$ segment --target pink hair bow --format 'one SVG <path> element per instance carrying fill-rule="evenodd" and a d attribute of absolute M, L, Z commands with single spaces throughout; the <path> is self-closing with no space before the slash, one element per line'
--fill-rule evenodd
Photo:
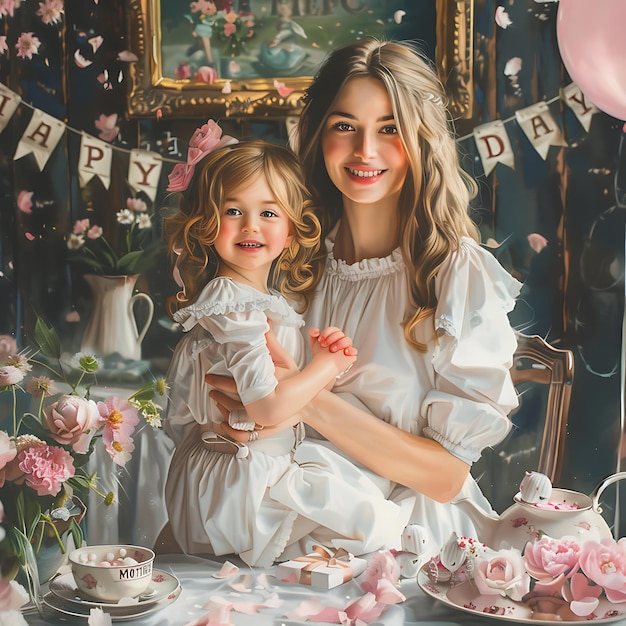
<path fill-rule="evenodd" d="M 186 190 L 190 182 L 194 172 L 195 166 L 202 158 L 211 152 L 219 148 L 238 143 L 237 139 L 231 136 L 227 135 L 222 136 L 222 130 L 214 120 L 208 120 L 208 122 L 196 130 L 190 140 L 188 150 L 186 163 L 178 163 L 173 169 L 168 177 L 169 183 L 166 191 L 175 192 L 180 192 Z"/>

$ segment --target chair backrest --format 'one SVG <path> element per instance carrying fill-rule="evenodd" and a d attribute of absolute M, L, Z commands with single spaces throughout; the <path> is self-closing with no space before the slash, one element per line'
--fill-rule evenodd
<path fill-rule="evenodd" d="M 531 336 L 518 333 L 518 346 L 515 352 L 511 374 L 514 385 L 518 388 L 524 383 L 538 383 L 549 386 L 546 403 L 546 412 L 537 471 L 547 475 L 555 485 L 560 478 L 567 427 L 568 415 L 574 372 L 574 362 L 572 350 L 556 348 L 538 335 Z"/>
<path fill-rule="evenodd" d="M 483 492 L 495 509 L 500 512 L 509 507 L 523 477 L 525 471 L 536 470 L 547 475 L 556 486 L 559 482 L 563 456 L 574 369 L 572 351 L 555 348 L 539 336 L 531 336 L 517 333 L 518 346 L 514 354 L 511 376 L 520 398 L 520 406 L 510 414 L 510 418 L 514 426 L 507 438 L 495 447 L 484 449 L 481 457 L 472 467 L 472 472 Z"/>

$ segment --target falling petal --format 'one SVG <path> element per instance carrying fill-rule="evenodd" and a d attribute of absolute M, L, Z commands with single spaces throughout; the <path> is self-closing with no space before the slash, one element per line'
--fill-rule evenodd
<path fill-rule="evenodd" d="M 385 22 L 379 19 L 377 19 L 376 22 L 377 23 L 381 25 L 385 26 Z"/>
<path fill-rule="evenodd" d="M 311 43 L 312 47 L 316 48 L 320 48 L 320 47 L 317 43 L 313 42 Z"/>
<path fill-rule="evenodd" d="M 533 233 L 528 235 L 527 239 L 530 246 L 536 253 L 540 253 L 548 244 L 548 240 L 541 235 L 536 233 Z"/>
<path fill-rule="evenodd" d="M 91 46 L 94 52 L 96 52 L 102 44 L 104 40 L 102 36 L 98 35 L 89 39 L 88 42 Z"/>
<path fill-rule="evenodd" d="M 138 59 L 137 55 L 127 50 L 122 50 L 118 55 L 118 60 L 125 62 L 136 62 L 139 60 Z"/>
<path fill-rule="evenodd" d="M 118 74 L 118 83 L 120 83 L 122 82 L 124 77 L 123 72 L 121 69 L 120 72 Z"/>
<path fill-rule="evenodd" d="M 87 67 L 93 63 L 93 62 L 83 57 L 79 50 L 76 50 L 74 54 L 74 61 L 76 65 L 80 68 L 84 68 Z"/>
<path fill-rule="evenodd" d="M 232 90 L 231 83 L 230 81 L 226 81 L 225 85 L 224 86 L 221 91 L 224 94 L 230 94 Z"/>
<path fill-rule="evenodd" d="M 109 78 L 109 75 L 107 70 L 105 69 L 97 78 L 98 81 L 102 84 L 106 84 Z"/>
<path fill-rule="evenodd" d="M 30 241 L 32 241 L 36 238 L 30 232 L 26 232 L 25 235 L 25 237 Z"/>
<path fill-rule="evenodd" d="M 505 29 L 513 23 L 503 6 L 498 6 L 495 13 L 495 21 L 497 25 L 504 29 Z"/>
<path fill-rule="evenodd" d="M 32 197 L 34 192 L 21 191 L 18 195 L 17 204 L 20 211 L 26 214 L 32 214 Z"/>
<path fill-rule="evenodd" d="M 506 64 L 504 70 L 504 74 L 508 76 L 513 76 L 517 75 L 520 71 L 522 67 L 522 59 L 518 57 L 514 57 L 509 59 Z"/>
<path fill-rule="evenodd" d="M 161 119 L 163 114 L 161 109 L 159 107 L 156 112 L 156 116 L 157 120 L 159 120 Z"/>
<path fill-rule="evenodd" d="M 274 86 L 278 92 L 281 97 L 286 97 L 290 95 L 294 90 L 295 89 L 287 87 L 286 88 L 285 83 L 274 80 Z"/>
<path fill-rule="evenodd" d="M 488 238 L 486 242 L 485 243 L 486 246 L 492 249 L 496 249 L 500 247 L 500 242 L 499 244 L 496 240 L 492 238 Z"/>
<path fill-rule="evenodd" d="M 400 24 L 402 22 L 403 18 L 406 14 L 406 12 L 402 10 L 396 10 L 394 14 L 393 18 L 396 23 L 396 24 Z"/>
<path fill-rule="evenodd" d="M 80 321 L 80 314 L 76 310 L 69 312 L 65 317 L 66 322 L 71 323 L 76 323 Z"/>

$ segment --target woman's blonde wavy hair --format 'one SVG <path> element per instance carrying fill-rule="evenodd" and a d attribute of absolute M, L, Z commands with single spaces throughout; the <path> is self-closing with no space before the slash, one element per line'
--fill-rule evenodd
<path fill-rule="evenodd" d="M 433 313 L 436 306 L 435 278 L 442 265 L 452 252 L 458 249 L 461 237 L 468 236 L 479 242 L 479 232 L 469 215 L 469 205 L 477 190 L 475 182 L 461 169 L 443 87 L 428 61 L 408 42 L 383 42 L 369 37 L 331 52 L 319 70 L 305 97 L 305 105 L 299 120 L 297 139 L 299 157 L 322 224 L 322 236 L 326 236 L 342 215 L 342 195 L 327 174 L 322 151 L 322 137 L 328 115 L 338 94 L 346 83 L 355 77 L 370 77 L 380 81 L 389 94 L 398 131 L 409 161 L 407 177 L 399 200 L 401 247 L 404 260 L 410 271 L 410 293 L 415 310 L 404 322 L 404 332 L 408 343 L 423 352 L 427 347 L 415 339 L 415 329 L 419 323 Z"/>
<path fill-rule="evenodd" d="M 322 274 L 324 257 L 320 242 L 321 226 L 315 214 L 299 163 L 294 153 L 287 148 L 258 140 L 251 140 L 216 150 L 208 155 L 198 164 L 189 186 L 181 195 L 178 211 L 163 221 L 163 232 L 175 266 L 179 271 L 184 286 L 183 293 L 168 299 L 167 305 L 170 315 L 181 306 L 186 306 L 195 301 L 206 283 L 217 275 L 220 261 L 213 245 L 220 229 L 220 213 L 226 197 L 236 189 L 254 182 L 258 176 L 263 175 L 277 203 L 287 215 L 291 223 L 293 241 L 274 262 L 269 284 L 297 305 L 301 312 L 308 307 L 312 291 Z"/>

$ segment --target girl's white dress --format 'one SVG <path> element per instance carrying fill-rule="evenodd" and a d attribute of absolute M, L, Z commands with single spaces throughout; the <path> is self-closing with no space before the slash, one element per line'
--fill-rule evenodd
<path fill-rule="evenodd" d="M 276 387 L 274 367 L 265 342 L 269 318 L 277 338 L 302 367 L 306 348 L 301 328 L 304 322 L 283 297 L 275 293 L 268 295 L 224 277 L 212 280 L 203 290 L 195 303 L 177 312 L 174 317 L 187 331 L 176 347 L 168 372 L 170 391 L 165 425 L 176 446 L 170 465 L 165 491 L 167 510 L 174 535 L 184 552 L 195 554 L 237 554 L 249 565 L 270 566 L 290 544 L 296 552 L 313 542 L 362 554 L 384 548 L 398 548 L 400 536 L 409 519 L 413 502 L 394 503 L 384 498 L 379 486 L 364 472 L 338 454 L 317 442 L 300 441 L 302 429 L 296 427 L 250 443 L 247 458 L 237 458 L 232 444 L 202 442 L 202 432 L 211 429 L 224 418 L 209 397 L 209 387 L 203 379 L 208 372 L 234 377 L 242 401 L 247 404 L 265 396 Z"/>
<path fill-rule="evenodd" d="M 464 238 L 459 250 L 448 259 L 436 277 L 437 307 L 433 317 L 424 321 L 418 326 L 418 339 L 429 346 L 424 354 L 408 346 L 404 337 L 402 323 L 405 314 L 413 310 L 409 297 L 407 269 L 399 248 L 386 258 L 369 259 L 350 265 L 333 257 L 334 233 L 326 240 L 328 254 L 325 271 L 306 317 L 312 326 L 338 326 L 352 339 L 359 352 L 355 365 L 333 390 L 348 402 L 406 431 L 434 439 L 456 456 L 470 464 L 479 458 L 482 450 L 501 441 L 510 429 L 507 413 L 519 403 L 509 375 L 517 340 L 506 316 L 513 308 L 521 285 L 505 271 L 492 255 L 469 238 Z M 393 501 L 401 502 L 407 498 L 415 501 L 411 521 L 423 526 L 431 537 L 429 552 L 436 553 L 453 531 L 469 535 L 474 527 L 454 504 L 443 504 L 369 473 Z M 459 497 L 470 497 L 486 510 L 492 510 L 474 480 L 469 476 Z"/>

